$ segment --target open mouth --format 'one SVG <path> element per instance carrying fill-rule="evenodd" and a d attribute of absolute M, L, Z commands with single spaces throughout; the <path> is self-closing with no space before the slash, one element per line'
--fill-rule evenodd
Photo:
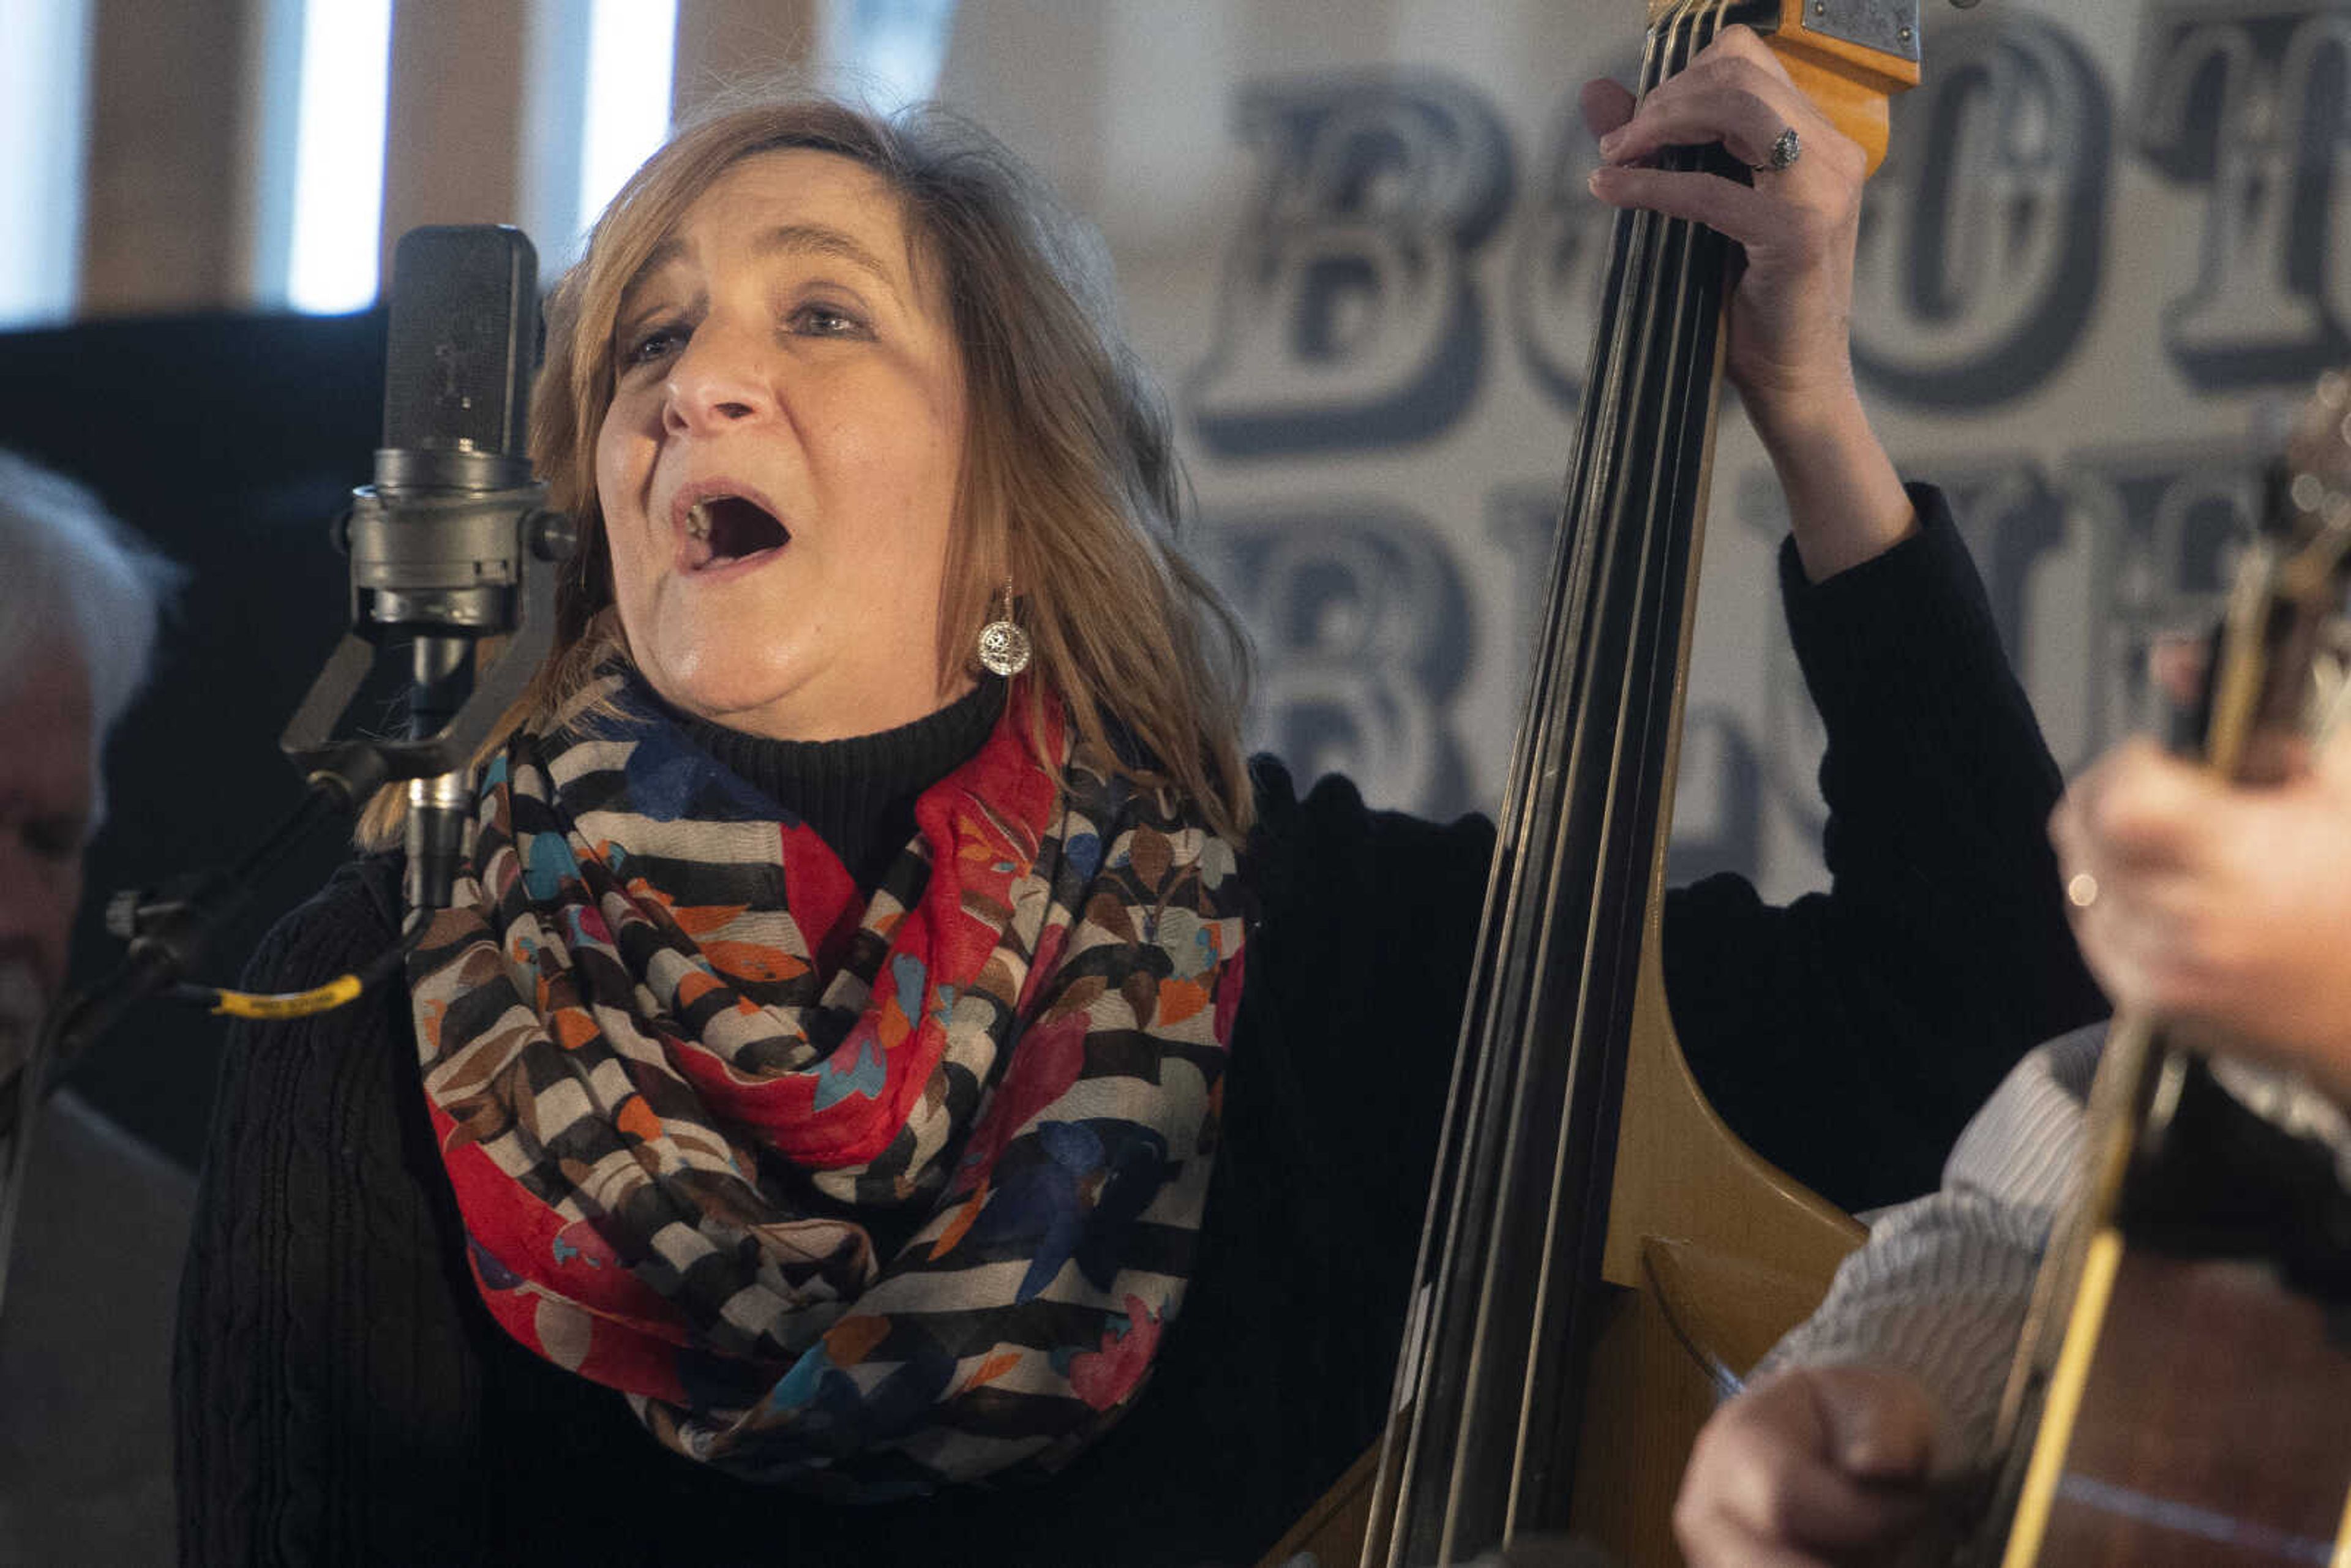
<path fill-rule="evenodd" d="M 714 496 L 695 502 L 686 512 L 685 546 L 687 570 L 698 571 L 729 564 L 778 549 L 789 542 L 790 535 L 782 523 L 758 504 L 739 496 Z"/>

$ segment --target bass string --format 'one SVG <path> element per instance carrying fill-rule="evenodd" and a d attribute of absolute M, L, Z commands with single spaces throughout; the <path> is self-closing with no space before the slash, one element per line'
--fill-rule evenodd
<path fill-rule="evenodd" d="M 1519 985 L 1530 907 L 1537 901 L 1524 896 L 1535 865 L 1530 852 L 1547 836 L 1537 830 L 1552 809 L 1541 781 L 1552 771 L 1542 763 L 1558 750 L 1552 730 L 1564 717 L 1557 695 L 1561 666 L 1573 657 L 1572 615 L 1583 599 L 1592 571 L 1593 540 L 1585 512 L 1564 518 L 1555 538 L 1542 636 L 1539 638 L 1500 824 L 1507 873 L 1495 878 L 1478 961 L 1481 970 L 1502 965 L 1499 984 L 1488 974 L 1473 976 L 1474 996 L 1479 1000 Z M 1596 342 L 1593 374 L 1588 380 L 1570 486 L 1571 495 L 1588 494 L 1604 479 L 1614 453 L 1624 399 L 1612 383 L 1625 359 L 1623 298 L 1640 290 L 1639 277 L 1646 269 L 1649 227 L 1635 212 L 1618 215 L 1612 237 L 1612 267 L 1602 309 L 1620 327 Z M 1474 1103 L 1493 1105 L 1499 1055 L 1516 1037 L 1502 1019 L 1488 1011 L 1465 1042 L 1464 1060 L 1475 1059 L 1477 1077 L 1468 1091 Z M 1461 1243 L 1475 1215 L 1470 1181 L 1455 1183 L 1453 1218 L 1432 1280 L 1441 1285 L 1457 1280 L 1463 1266 Z M 1448 1335 L 1433 1322 L 1419 1338 L 1419 1388 L 1436 1395 L 1428 1375 L 1445 1360 Z M 1644 66 L 1644 89 L 1662 78 L 1665 57 L 1653 33 Z M 1441 1312 L 1457 1293 L 1441 1288 L 1436 1298 Z M 1405 1465 L 1416 1472 L 1419 1445 L 1416 1441 Z M 1415 1420 L 1416 1436 L 1429 1422 Z M 1427 1406 L 1414 1401 L 1416 1415 Z"/>
<path fill-rule="evenodd" d="M 1659 217 L 1657 247 L 1665 259 L 1655 278 L 1642 389 L 1633 402 L 1654 411 L 1645 485 L 1623 499 L 1606 531 L 1621 538 L 1627 511 L 1638 518 L 1639 539 L 1625 570 L 1632 582 L 1630 621 L 1625 644 L 1636 650 L 1622 669 L 1613 704 L 1611 778 L 1621 778 L 1638 762 L 1633 750 L 1657 743 L 1665 715 L 1656 708 L 1656 681 L 1678 653 L 1681 606 L 1664 598 L 1668 575 L 1688 557 L 1698 510 L 1680 486 L 1696 485 L 1704 464 L 1713 396 L 1714 354 L 1721 320 L 1727 242 L 1692 220 Z M 1682 65 L 1711 43 L 1739 0 L 1703 0 L 1693 20 Z M 1623 850 L 1646 862 L 1654 846 L 1644 838 Z M 1677 167 L 1697 167 L 1703 155 L 1686 151 L 1672 155 Z M 1646 685 L 1651 704 L 1639 705 Z"/>
<path fill-rule="evenodd" d="M 1500 845 L 1479 936 L 1470 995 L 1436 1169 L 1439 1190 L 1424 1226 L 1416 1290 L 1374 1500 L 1374 1520 L 1389 1518 L 1386 1561 L 1401 1564 L 1409 1552 L 1429 1558 L 1442 1548 L 1431 1534 L 1443 1520 L 1460 1444 L 1438 1442 L 1460 1385 L 1443 1382 L 1444 1369 L 1458 1363 L 1468 1333 L 1458 1307 L 1467 1257 L 1485 1252 L 1473 1237 L 1489 1217 L 1491 1159 L 1478 1155 L 1492 1144 L 1506 1056 L 1518 1036 L 1490 1000 L 1523 986 L 1532 847 L 1547 837 L 1537 827 L 1552 810 L 1541 762 L 1557 749 L 1550 732 L 1560 709 L 1554 695 L 1574 638 L 1562 634 L 1592 570 L 1589 530 L 1565 513 L 1554 538 L 1544 612 L 1498 824 Z M 1623 351 L 1604 333 L 1595 343 L 1567 486 L 1569 500 L 1589 491 L 1612 454 L 1621 401 L 1609 385 Z M 1612 227 L 1610 268 L 1602 309 L 1612 320 L 1644 267 L 1645 230 L 1631 214 L 1619 214 Z M 1655 85 L 1662 58 L 1654 29 L 1644 58 L 1643 89 Z M 1423 1466 L 1443 1467 L 1443 1474 L 1425 1478 Z"/>
<path fill-rule="evenodd" d="M 1627 651 L 1608 688 L 1599 661 L 1586 658 L 1571 709 L 1583 717 L 1575 727 L 1566 776 L 1572 803 L 1605 799 L 1614 813 L 1630 804 L 1626 786 L 1642 787 L 1640 767 L 1663 741 L 1660 679 L 1670 687 L 1671 671 L 1662 663 L 1678 653 L 1679 607 L 1667 593 L 1687 540 L 1681 534 L 1679 499 L 1668 487 L 1686 479 L 1692 455 L 1683 443 L 1711 401 L 1711 365 L 1695 362 L 1705 324 L 1692 318 L 1719 308 L 1712 279 L 1698 276 L 1708 247 L 1698 224 L 1643 212 L 1644 242 L 1655 259 L 1645 274 L 1642 307 L 1620 314 L 1617 327 L 1637 345 L 1617 358 L 1627 372 L 1610 385 L 1614 482 L 1588 496 L 1578 532 L 1595 542 L 1601 558 L 1593 576 L 1622 626 L 1597 629 L 1601 649 Z M 1604 943 L 1602 923 L 1639 917 L 1621 905 L 1645 887 L 1653 839 L 1632 821 L 1599 823 L 1592 896 L 1583 897 L 1583 973 L 1571 1039 L 1593 1040 L 1594 1007 L 1623 1003 L 1625 992 L 1607 993 L 1593 972 L 1604 954 L 1632 951 Z M 1543 1243 L 1577 1232 L 1562 1207 L 1580 1205 L 1584 1264 L 1596 1267 L 1608 1186 L 1604 1162 L 1614 1142 L 1601 1106 L 1586 1103 L 1576 1115 L 1555 1117 L 1549 1198 L 1542 1218 Z M 1719 34 L 1732 0 L 1702 0 L 1680 7 L 1668 25 L 1664 75 L 1676 75 Z M 1525 1323 L 1524 1363 L 1538 1366 L 1561 1319 L 1552 1302 L 1540 1300 Z M 1520 1402 L 1518 1453 L 1531 1455 L 1547 1378 L 1526 1383 Z M 1537 1273 L 1539 1292 L 1580 1282 L 1588 1268 L 1563 1270 L 1564 1260 L 1546 1255 Z M 1526 1488 L 1548 1479 L 1523 1469 L 1513 1478 L 1511 1517 L 1516 1521 Z M 1520 1106 L 1511 1118 L 1516 1124 L 1539 1125 L 1541 1106 Z M 1616 1084 L 1585 1076 L 1579 1090 L 1598 1087 L 1604 1099 Z M 1581 1165 L 1590 1179 L 1572 1179 Z"/>
<path fill-rule="evenodd" d="M 1665 435 L 1687 423 L 1671 399 L 1644 395 L 1644 389 L 1687 381 L 1680 300 L 1668 317 L 1661 308 L 1658 278 L 1675 272 L 1687 277 L 1694 225 L 1637 210 L 1618 217 L 1607 309 L 1612 329 L 1597 342 L 1572 482 L 1580 507 L 1555 548 L 1571 555 L 1563 569 L 1555 555 L 1544 628 L 1502 816 L 1513 852 L 1503 860 L 1519 894 L 1528 894 L 1534 853 L 1550 836 L 1539 830 L 1541 818 L 1556 815 L 1555 791 L 1537 787 L 1533 776 L 1554 780 L 1575 774 L 1573 736 L 1562 760 L 1559 733 L 1573 705 L 1556 701 L 1560 668 L 1566 665 L 1588 713 L 1594 673 L 1580 648 L 1593 583 L 1611 578 L 1623 530 L 1609 520 L 1624 511 L 1633 472 L 1624 460 L 1632 415 L 1647 402 L 1659 408 L 1658 440 L 1650 455 L 1650 497 L 1672 453 Z M 1729 0 L 1681 0 L 1653 32 L 1643 71 L 1644 93 L 1677 71 L 1718 31 Z M 1508 968 L 1523 979 L 1537 922 L 1528 915 L 1556 903 L 1548 896 L 1503 898 L 1499 875 L 1486 916 L 1489 931 L 1499 922 L 1500 943 L 1481 939 L 1478 966 L 1482 972 L 1499 946 Z M 1523 1078 L 1497 1069 L 1496 1058 L 1518 1041 L 1491 1010 L 1479 1031 L 1471 1102 L 1486 1102 L 1500 1078 L 1520 1078 L 1510 1122 L 1524 1121 Z M 1399 1374 L 1398 1407 L 1416 1415 L 1433 1388 L 1431 1378 L 1453 1336 L 1441 1325 L 1423 1326 L 1419 1354 Z M 1437 1281 L 1449 1283 L 1462 1265 L 1458 1249 L 1474 1183 L 1458 1180 Z M 1409 1500 L 1422 1454 L 1425 1423 L 1406 1418 L 1410 1428 L 1397 1500 Z M 1508 1234 L 1499 1227 L 1489 1230 L 1482 1273 L 1491 1274 Z M 1632 705 L 1634 671 L 1627 667 L 1611 707 L 1621 714 Z M 1654 552 L 1658 523 L 1653 515 L 1644 525 L 1636 555 Z M 1449 1110 L 1445 1137 L 1450 1142 L 1468 1124 Z M 1442 1312 L 1458 1293 L 1440 1288 L 1432 1304 Z M 1399 1529 L 1388 1538 L 1397 1552 L 1414 1531 Z M 1458 1065 L 1450 1100 L 1465 1092 Z M 1572 765 L 1529 768 L 1534 758 Z M 1424 1228 L 1424 1260 L 1434 1238 Z M 1452 1164 L 1440 1150 L 1440 1174 Z"/>
<path fill-rule="evenodd" d="M 1593 584 L 1612 577 L 1625 530 L 1610 522 L 1624 512 L 1635 474 L 1624 460 L 1633 416 L 1645 403 L 1644 389 L 1687 376 L 1680 338 L 1659 304 L 1660 257 L 1687 272 L 1688 226 L 1638 211 L 1620 216 L 1609 307 L 1612 329 L 1596 346 L 1573 484 L 1579 508 L 1563 532 L 1562 545 L 1573 547 L 1564 570 L 1554 565 L 1552 598 L 1504 819 L 1515 852 L 1508 860 L 1518 894 L 1500 909 L 1501 941 L 1481 943 L 1480 965 L 1498 946 L 1505 956 L 1504 993 L 1520 996 L 1540 926 L 1557 902 L 1530 882 L 1552 838 L 1540 824 L 1558 816 L 1557 791 L 1531 785 L 1530 775 L 1554 781 L 1574 773 L 1575 736 L 1566 738 L 1570 759 L 1559 757 L 1570 711 L 1589 711 L 1595 672 L 1581 653 Z M 1643 91 L 1680 69 L 1719 26 L 1723 0 L 1683 0 L 1653 32 Z M 1496 1012 L 1484 1020 L 1474 1099 L 1484 1101 L 1502 1081 L 1518 1080 L 1508 1124 L 1525 1124 L 1524 1077 L 1497 1064 L 1524 1036 Z M 1454 1333 L 1442 1324 L 1418 1337 L 1423 1350 L 1413 1375 L 1420 1391 L 1433 1393 L 1432 1373 L 1446 1361 Z M 1451 1287 L 1462 1264 L 1458 1247 L 1466 1227 L 1451 1226 L 1438 1279 Z M 1508 1228 L 1489 1228 L 1480 1274 L 1499 1272 L 1498 1250 L 1511 1244 Z M 1488 1375 L 1487 1336 L 1476 1335 L 1468 1381 L 1477 1385 Z M 1562 664 L 1573 674 L 1573 701 L 1562 704 L 1555 690 Z M 1419 1465 L 1423 1424 L 1416 1423 L 1405 1462 L 1409 1472 Z M 1460 1299 L 1458 1288 L 1446 1288 L 1434 1298 L 1440 1313 Z M 1468 1206 L 1470 1183 L 1454 1186 L 1455 1213 Z M 1639 553 L 1654 549 L 1654 523 L 1639 539 Z M 1669 403 L 1659 428 L 1672 430 L 1680 423 Z M 1473 1419 L 1482 1400 L 1465 1400 L 1463 1420 Z M 1406 1496 L 1416 1490 L 1409 1473 L 1400 1489 Z M 1665 454 L 1652 452 L 1652 476 Z M 1489 904 L 1489 928 L 1499 912 Z"/>
<path fill-rule="evenodd" d="M 1577 750 L 1593 736 L 1591 724 L 1570 725 L 1571 716 L 1624 711 L 1637 661 L 1630 661 L 1604 710 L 1600 706 L 1602 673 L 1592 657 L 1596 606 L 1624 603 L 1624 582 L 1656 557 L 1657 519 L 1653 502 L 1677 454 L 1661 441 L 1650 441 L 1645 488 L 1635 449 L 1644 410 L 1653 415 L 1653 435 L 1677 430 L 1684 423 L 1693 371 L 1681 355 L 1689 290 L 1690 264 L 1696 225 L 1637 209 L 1629 215 L 1635 230 L 1636 306 L 1614 309 L 1607 357 L 1615 372 L 1594 387 L 1602 413 L 1594 440 L 1587 445 L 1593 474 L 1577 487 L 1581 508 L 1568 531 L 1580 546 L 1572 576 L 1570 622 L 1552 654 L 1572 666 L 1566 700 L 1548 690 L 1540 721 L 1545 734 L 1536 752 L 1545 758 L 1547 775 L 1566 780 L 1569 798 L 1594 763 Z M 1663 26 L 1656 77 L 1676 75 L 1710 38 L 1730 0 L 1682 0 Z M 1612 773 L 1622 764 L 1614 747 L 1604 767 Z M 1635 622 L 1642 634 L 1656 630 L 1654 616 Z M 1627 517 L 1639 516 L 1639 535 L 1628 538 Z M 1566 731 L 1564 754 L 1555 732 Z"/>

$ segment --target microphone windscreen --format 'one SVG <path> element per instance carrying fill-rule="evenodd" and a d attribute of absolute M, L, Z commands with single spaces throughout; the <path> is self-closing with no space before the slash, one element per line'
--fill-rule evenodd
<path fill-rule="evenodd" d="M 389 319 L 382 447 L 388 450 L 519 455 L 526 449 L 528 401 L 540 341 L 535 251 L 522 231 L 507 225 L 438 225 L 411 229 L 396 246 Z"/>

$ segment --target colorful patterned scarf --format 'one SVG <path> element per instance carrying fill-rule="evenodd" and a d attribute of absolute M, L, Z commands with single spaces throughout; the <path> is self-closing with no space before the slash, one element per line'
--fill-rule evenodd
<path fill-rule="evenodd" d="M 827 1497 L 878 1500 L 961 1480 L 1059 1469 L 1133 1401 L 1190 1275 L 1216 1136 L 1226 1045 L 1242 987 L 1242 924 L 1235 852 L 1186 800 L 1113 776 L 1051 706 L 1033 736 L 1019 685 L 981 750 L 918 799 L 916 841 L 866 900 L 819 835 L 685 740 L 632 676 L 611 675 L 586 701 L 554 736 L 519 736 L 486 768 L 455 906 L 436 915 L 410 967 L 423 1082 L 484 1299 L 507 1332 L 548 1360 L 621 1390 L 657 1437 L 689 1457 Z"/>

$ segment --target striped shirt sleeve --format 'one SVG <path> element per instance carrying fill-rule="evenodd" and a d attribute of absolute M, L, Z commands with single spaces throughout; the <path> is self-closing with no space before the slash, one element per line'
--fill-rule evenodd
<path fill-rule="evenodd" d="M 2053 1225 L 2076 1190 L 2078 1155 L 2089 1088 L 2104 1038 L 2103 1024 L 2061 1037 L 2026 1056 L 1968 1126 L 1946 1165 L 1942 1186 L 1934 1194 L 1876 1213 L 1865 1245 L 1845 1260 L 1817 1312 L 1783 1339 L 1756 1369 L 1756 1375 L 1793 1366 L 1866 1364 L 1899 1369 L 1920 1379 L 1942 1407 L 1946 1425 L 1942 1468 L 1964 1468 L 1987 1456 L 2001 1392 L 2017 1348 L 2039 1263 Z"/>

